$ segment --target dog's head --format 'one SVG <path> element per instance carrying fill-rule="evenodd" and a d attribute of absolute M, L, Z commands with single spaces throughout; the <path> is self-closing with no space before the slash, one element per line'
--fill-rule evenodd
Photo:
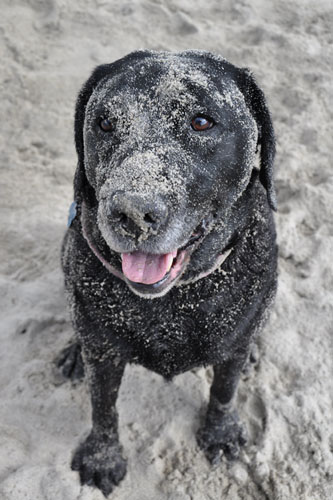
<path fill-rule="evenodd" d="M 225 224 L 230 209 L 242 195 L 248 186 L 255 163 L 256 153 L 260 145 L 260 180 L 266 189 L 269 205 L 275 210 L 275 196 L 273 182 L 273 163 L 275 148 L 273 128 L 264 96 L 248 70 L 235 67 L 223 59 L 207 52 L 189 51 L 178 53 L 139 51 L 131 54 L 111 64 L 99 66 L 83 87 L 77 101 L 75 120 L 75 137 L 78 161 L 74 185 L 75 199 L 85 216 L 100 234 L 110 250 L 120 256 L 119 267 L 133 292 L 150 297 L 163 295 L 178 281 L 200 248 L 204 247 L 207 235 L 219 223 Z M 210 255 L 207 247 L 207 267 L 217 255 Z M 203 264 L 201 271 L 208 271 Z"/>

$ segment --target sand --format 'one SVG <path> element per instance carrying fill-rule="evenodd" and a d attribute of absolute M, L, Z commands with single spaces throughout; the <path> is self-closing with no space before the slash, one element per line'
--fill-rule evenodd
<path fill-rule="evenodd" d="M 95 65 L 115 60 L 134 49 L 178 50 L 193 48 L 215 51 L 237 65 L 251 67 L 267 96 L 277 133 L 276 183 L 278 191 L 279 289 L 274 311 L 258 343 L 260 357 L 254 369 L 242 378 L 238 393 L 240 413 L 248 428 L 249 442 L 238 462 L 211 470 L 197 446 L 194 436 L 207 401 L 211 374 L 209 368 L 183 374 L 167 385 L 159 376 L 136 366 L 127 366 L 119 397 L 120 435 L 128 460 L 128 475 L 110 497 L 114 500 L 331 500 L 333 493 L 333 300 L 333 183 L 331 162 L 332 132 L 333 9 L 330 0 L 266 2 L 262 0 L 163 1 L 67 0 L 2 0 L 0 26 L 1 46 L 1 209 L 0 290 L 1 296 L 0 451 L 0 500 L 103 500 L 101 492 L 79 484 L 77 473 L 70 471 L 71 453 L 90 426 L 90 401 L 85 383 L 73 385 L 59 377 L 52 361 L 72 336 L 59 263 L 59 252 L 72 194 L 72 178 L 76 162 L 73 140 L 73 107 L 79 88 Z"/>

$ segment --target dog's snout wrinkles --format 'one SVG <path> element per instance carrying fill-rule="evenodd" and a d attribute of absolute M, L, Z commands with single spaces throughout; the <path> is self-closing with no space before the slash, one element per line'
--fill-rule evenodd
<path fill-rule="evenodd" d="M 143 235 L 156 234 L 160 228 L 166 221 L 168 213 L 167 206 L 160 197 L 150 198 L 147 199 L 143 194 L 130 192 L 118 191 L 111 196 L 111 200 L 109 206 L 109 213 L 111 222 L 115 231 L 124 231 L 129 235 L 133 237 L 138 238 Z"/>

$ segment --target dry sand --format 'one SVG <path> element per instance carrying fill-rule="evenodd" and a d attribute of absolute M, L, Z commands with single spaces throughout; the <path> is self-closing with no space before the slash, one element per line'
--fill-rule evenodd
<path fill-rule="evenodd" d="M 90 402 L 85 383 L 74 386 L 59 377 L 53 367 L 53 359 L 72 336 L 59 264 L 59 251 L 72 193 L 72 178 L 76 162 L 72 135 L 74 103 L 78 90 L 95 65 L 117 59 L 132 50 L 143 47 L 167 50 L 198 48 L 216 51 L 237 65 L 251 67 L 267 95 L 277 132 L 278 152 L 276 164 L 279 211 L 276 217 L 280 249 L 280 279 L 276 307 L 259 343 L 260 362 L 240 385 L 238 396 L 241 413 L 248 426 L 250 440 L 239 461 L 230 466 L 223 464 L 212 472 L 195 442 L 194 434 L 208 396 L 210 372 L 202 369 L 184 374 L 168 385 L 157 375 L 135 366 L 127 367 L 119 398 L 120 432 L 129 464 L 127 477 L 111 496 L 113 500 L 251 500 L 328 500 L 333 498 L 333 351 L 332 347 L 333 285 L 333 229 L 332 126 L 333 9 L 331 0 L 304 1 L 224 0 L 148 0 L 119 1 L 111 0 L 1 0 L 1 199 L 1 268 L 0 489 L 0 500 L 103 500 L 100 491 L 80 486 L 77 475 L 69 467 L 71 453 L 90 425 Z"/>

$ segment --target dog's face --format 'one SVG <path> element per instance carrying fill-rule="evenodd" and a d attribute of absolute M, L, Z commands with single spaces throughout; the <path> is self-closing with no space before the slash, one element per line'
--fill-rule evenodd
<path fill-rule="evenodd" d="M 163 295 L 178 281 L 199 247 L 204 246 L 208 234 L 216 225 L 227 224 L 229 210 L 247 187 L 253 169 L 258 141 L 258 126 L 237 78 L 235 68 L 224 61 L 209 54 L 192 52 L 178 54 L 145 52 L 131 61 L 118 62 L 117 70 L 107 74 L 94 85 L 85 106 L 82 135 L 83 140 L 82 149 L 84 174 L 96 201 L 85 212 L 93 218 L 110 250 L 121 255 L 123 273 L 127 283 L 134 292 L 150 297 Z M 218 256 L 207 255 L 207 262 L 211 263 L 211 259 Z"/>

